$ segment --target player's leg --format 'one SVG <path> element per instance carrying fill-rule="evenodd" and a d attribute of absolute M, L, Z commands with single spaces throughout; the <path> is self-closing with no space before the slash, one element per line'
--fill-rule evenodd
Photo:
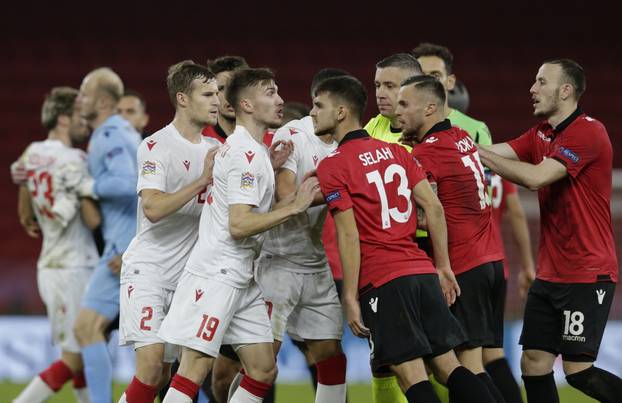
<path fill-rule="evenodd" d="M 215 361 L 212 372 L 212 391 L 217 403 L 226 403 L 228 398 L 230 388 L 236 376 L 240 373 L 241 363 L 238 356 L 230 345 L 223 345 L 220 350 L 220 352 Z"/>
<path fill-rule="evenodd" d="M 202 352 L 187 347 L 183 347 L 179 369 L 172 379 L 169 389 L 162 403 L 191 403 L 196 396 L 202 383 L 211 369 L 214 361 L 213 357 Z"/>
<path fill-rule="evenodd" d="M 622 392 L 622 381 L 618 376 L 592 365 L 597 356 L 615 291 L 615 284 L 611 282 L 601 282 L 593 284 L 571 284 L 565 285 L 570 291 L 568 299 L 563 307 L 564 325 L 561 348 L 565 374 L 568 384 L 599 401 L 608 403 L 621 400 Z"/>
<path fill-rule="evenodd" d="M 318 379 L 315 403 L 328 402 L 345 402 L 346 396 L 346 357 L 342 350 L 340 340 L 306 340 L 310 352 L 316 364 Z"/>
<path fill-rule="evenodd" d="M 419 358 L 399 364 L 391 366 L 391 370 L 396 374 L 400 387 L 409 403 L 417 402 L 434 403 L 440 403 L 440 402 L 430 382 L 422 359 Z"/>
<path fill-rule="evenodd" d="M 478 377 L 461 364 L 454 352 L 452 350 L 436 355 L 430 359 L 430 363 L 434 371 L 435 378 L 441 383 L 447 386 L 449 393 L 450 402 L 473 403 L 487 402 L 492 403 L 499 402 L 491 394 L 486 384 Z"/>
<path fill-rule="evenodd" d="M 82 302 L 82 308 L 78 314 L 74 327 L 74 333 L 82 349 L 82 355 L 84 362 L 84 370 L 91 403 L 109 403 L 112 399 L 112 365 L 105 334 L 106 329 L 119 313 L 119 277 L 113 274 L 107 266 L 107 258 L 102 258 L 98 266 L 93 272 Z"/>
<path fill-rule="evenodd" d="M 230 403 L 246 403 L 263 402 L 263 398 L 267 395 L 273 384 L 277 374 L 276 364 L 273 349 L 272 343 L 258 343 L 240 346 L 236 351 L 243 364 L 245 371 L 239 386 L 230 399 Z"/>

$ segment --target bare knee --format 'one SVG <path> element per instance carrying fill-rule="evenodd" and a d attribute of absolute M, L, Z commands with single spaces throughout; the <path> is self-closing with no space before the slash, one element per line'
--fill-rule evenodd
<path fill-rule="evenodd" d="M 78 372 L 83 370 L 83 364 L 82 357 L 80 353 L 71 352 L 67 351 L 61 351 L 61 359 L 71 370 L 74 373 Z"/>
<path fill-rule="evenodd" d="M 150 385 L 159 385 L 162 381 L 162 376 L 164 369 L 163 356 L 164 352 L 164 348 L 163 344 L 154 344 L 141 347 L 136 350 L 136 378 L 143 383 Z"/>
<path fill-rule="evenodd" d="M 315 341 L 307 340 L 306 342 L 312 357 L 315 363 L 320 362 L 332 357 L 340 355 L 343 353 L 342 350 L 341 345 L 339 340 L 321 340 Z"/>
<path fill-rule="evenodd" d="M 481 346 L 476 348 L 460 350 L 456 352 L 458 359 L 462 365 L 468 369 L 475 374 L 479 374 L 485 372 L 483 365 L 482 350 Z"/>
<path fill-rule="evenodd" d="M 523 375 L 532 376 L 539 376 L 546 375 L 552 371 L 553 366 L 556 356 L 548 352 L 537 350 L 524 350 L 521 359 L 521 368 Z"/>
<path fill-rule="evenodd" d="M 484 365 L 486 365 L 494 361 L 501 359 L 505 357 L 503 348 L 484 348 L 482 352 L 482 356 Z"/>
<path fill-rule="evenodd" d="M 255 380 L 264 383 L 268 384 L 272 384 L 275 382 L 278 372 L 276 365 L 275 364 L 271 366 L 266 366 L 251 368 L 248 369 L 248 375 Z"/>
<path fill-rule="evenodd" d="M 442 354 L 431 359 L 430 362 L 435 378 L 440 384 L 446 385 L 449 378 L 451 374 L 455 369 L 461 365 L 452 349 L 448 353 Z"/>
<path fill-rule="evenodd" d="M 563 364 L 563 368 L 565 375 L 572 375 L 585 370 L 593 366 L 593 362 L 581 362 L 565 361 L 564 359 Z"/>
<path fill-rule="evenodd" d="M 76 319 L 73 330 L 77 340 L 80 345 L 83 346 L 96 343 L 96 342 L 105 341 L 104 332 L 110 321 L 105 317 L 94 311 L 89 309 L 82 309 L 79 313 Z"/>

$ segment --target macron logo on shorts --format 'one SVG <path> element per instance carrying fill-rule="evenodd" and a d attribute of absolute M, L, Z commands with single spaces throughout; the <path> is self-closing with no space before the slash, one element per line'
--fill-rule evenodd
<path fill-rule="evenodd" d="M 377 313 L 377 309 L 378 297 L 374 298 L 371 298 L 369 301 L 369 303 L 373 312 L 376 313 Z"/>
<path fill-rule="evenodd" d="M 131 294 L 134 289 L 135 288 L 131 285 L 129 285 L 127 289 L 128 297 L 129 299 L 131 296 Z"/>
<path fill-rule="evenodd" d="M 195 302 L 199 302 L 198 301 L 202 296 L 204 292 L 200 289 L 196 289 L 195 292 Z"/>
<path fill-rule="evenodd" d="M 601 289 L 596 291 L 597 296 L 599 305 L 602 305 L 603 303 L 606 292 L 603 290 Z"/>

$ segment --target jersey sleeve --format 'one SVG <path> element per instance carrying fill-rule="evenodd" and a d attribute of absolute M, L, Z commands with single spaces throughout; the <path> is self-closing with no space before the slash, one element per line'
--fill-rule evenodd
<path fill-rule="evenodd" d="M 514 139 L 507 142 L 507 143 L 515 152 L 520 160 L 526 162 L 533 163 L 532 152 L 534 145 L 533 143 L 535 134 L 533 128 L 520 136 Z"/>
<path fill-rule="evenodd" d="M 144 189 L 152 189 L 164 192 L 166 191 L 166 181 L 168 165 L 163 151 L 164 147 L 155 146 L 150 151 L 144 140 L 139 147 L 137 155 L 138 168 L 139 172 L 136 190 L 137 194 Z"/>
<path fill-rule="evenodd" d="M 426 178 L 431 182 L 438 182 L 438 170 L 434 160 L 428 153 L 425 145 L 421 144 L 414 147 L 412 153 L 414 160 L 421 166 L 422 170 L 425 174 L 425 178 Z M 413 183 L 411 187 L 413 187 L 417 184 Z"/>
<path fill-rule="evenodd" d="M 598 140 L 602 136 L 594 136 L 589 134 L 589 128 L 582 124 L 579 128 L 574 128 L 565 132 L 557 141 L 555 146 L 547 157 L 556 159 L 565 165 L 570 176 L 575 177 L 590 163 L 598 158 L 602 145 Z"/>
<path fill-rule="evenodd" d="M 292 136 L 289 132 L 289 127 L 282 127 L 276 132 L 272 141 L 274 143 L 280 140 L 284 141 L 288 141 L 292 140 L 294 143 L 294 149 L 285 162 L 281 167 L 287 169 L 291 171 L 295 174 L 297 174 L 297 161 L 299 160 L 302 150 L 300 150 L 301 146 L 299 142 L 295 138 L 296 136 L 300 136 L 303 134 L 295 134 Z"/>
<path fill-rule="evenodd" d="M 237 204 L 242 204 L 255 206 L 259 206 L 261 199 L 260 190 L 260 186 L 258 182 L 260 174 L 260 168 L 256 158 L 249 163 L 243 152 L 238 151 L 230 154 L 230 157 L 221 161 L 224 163 L 229 164 L 227 178 L 227 201 L 228 205 Z"/>
<path fill-rule="evenodd" d="M 320 183 L 320 187 L 325 200 L 331 213 L 338 211 L 345 211 L 354 207 L 346 185 L 346 181 L 337 174 L 339 170 L 334 166 L 336 162 L 335 160 L 331 161 L 323 160 L 318 167 L 317 172 L 317 176 Z"/>
<path fill-rule="evenodd" d="M 28 152 L 30 148 L 29 145 L 22 154 L 16 161 L 11 164 L 10 169 L 11 177 L 14 184 L 19 185 L 24 185 L 28 178 L 27 173 L 27 169 L 26 165 Z"/>
<path fill-rule="evenodd" d="M 131 134 L 119 131 L 108 136 L 99 136 L 91 146 L 90 149 L 97 164 L 103 164 L 104 168 L 103 173 L 95 178 L 94 193 L 100 198 L 115 198 L 131 196 L 135 195 L 137 178 L 136 172 L 135 159 L 130 153 L 123 142 L 122 136 Z"/>
<path fill-rule="evenodd" d="M 399 160 L 401 164 L 406 170 L 408 181 L 409 187 L 412 188 L 416 186 L 420 182 L 425 179 L 427 179 L 427 175 L 423 168 L 421 164 L 418 160 L 413 154 L 409 153 L 403 148 L 401 146 L 393 145 L 392 148 L 394 153 L 399 154 Z"/>

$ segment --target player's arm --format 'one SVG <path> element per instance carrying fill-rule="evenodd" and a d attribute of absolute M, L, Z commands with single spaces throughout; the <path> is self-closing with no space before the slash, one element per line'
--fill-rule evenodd
<path fill-rule="evenodd" d="M 296 194 L 297 189 L 296 186 L 296 173 L 286 168 L 280 168 L 276 174 L 276 198 L 278 202 L 286 200 Z M 313 200 L 312 205 L 318 205 L 325 204 L 325 202 L 321 192 L 318 192 Z M 306 178 L 311 176 L 315 173 L 310 173 L 304 177 Z"/>
<path fill-rule="evenodd" d="M 80 210 L 81 216 L 85 224 L 89 229 L 94 230 L 101 225 L 101 215 L 98 207 L 95 201 L 89 198 L 80 198 Z"/>
<path fill-rule="evenodd" d="M 204 168 L 203 172 L 199 178 L 177 191 L 178 192 L 169 193 L 156 189 L 151 189 L 145 188 L 140 191 L 143 212 L 147 218 L 154 223 L 172 214 L 177 211 L 201 192 L 212 183 L 212 175 L 215 155 L 220 147 L 214 147 L 209 150 L 204 161 Z"/>
<path fill-rule="evenodd" d="M 105 172 L 97 177 L 94 181 L 86 182 L 80 189 L 80 195 L 100 199 L 110 199 L 127 197 L 135 195 L 136 190 L 137 174 L 134 159 L 120 142 L 116 143 L 111 139 L 107 139 L 108 143 L 101 141 L 94 144 L 91 148 L 91 152 L 96 154 L 90 157 L 97 161 L 101 161 L 105 166 Z"/>
<path fill-rule="evenodd" d="M 28 235 L 33 238 L 38 238 L 40 235 L 40 229 L 38 225 L 32 204 L 30 193 L 28 189 L 25 185 L 20 185 L 18 192 L 18 216 L 21 224 Z"/>
<path fill-rule="evenodd" d="M 567 170 L 565 165 L 555 159 L 551 158 L 545 159 L 537 165 L 525 162 L 509 159 L 490 151 L 485 148 L 480 148 L 479 153 L 483 164 L 502 177 L 509 180 L 514 183 L 524 186 L 531 190 L 537 190 L 561 179 L 567 175 Z M 507 147 L 511 148 L 508 144 Z"/>
<path fill-rule="evenodd" d="M 309 178 L 302 183 L 296 194 L 295 198 L 290 196 L 278 203 L 272 211 L 265 213 L 256 213 L 252 211 L 254 205 L 242 204 L 231 204 L 229 207 L 229 230 L 233 239 L 240 240 L 263 232 L 286 221 L 293 216 L 305 211 L 310 206 L 319 190 L 319 186 L 317 178 Z"/>
<path fill-rule="evenodd" d="M 482 150 L 486 150 L 490 152 L 494 153 L 502 157 L 513 160 L 519 160 L 518 156 L 512 147 L 507 143 L 499 143 L 495 144 L 489 144 L 491 145 L 479 144 L 478 146 L 478 150 Z M 480 151 L 480 156 L 482 152 Z"/>
<path fill-rule="evenodd" d="M 418 206 L 422 208 L 425 213 L 425 217 L 430 238 L 433 246 L 435 266 L 439 274 L 442 288 L 449 305 L 455 302 L 456 297 L 460 295 L 460 288 L 451 269 L 448 252 L 447 229 L 443 206 L 428 181 L 424 179 L 417 183 L 413 189 L 414 198 Z"/>
<path fill-rule="evenodd" d="M 360 246 L 358 229 L 356 225 L 353 209 L 351 208 L 344 211 L 339 211 L 334 214 L 334 218 L 337 235 L 338 246 L 343 272 L 343 285 L 342 302 L 349 326 L 354 335 L 361 337 L 367 337 L 369 334 L 369 329 L 365 327 L 362 321 L 360 307 L 358 300 L 358 284 L 360 268 Z"/>
<path fill-rule="evenodd" d="M 528 226 L 526 217 L 517 193 L 506 194 L 506 215 L 509 220 L 515 241 L 518 247 L 521 259 L 522 269 L 519 275 L 519 284 L 521 296 L 525 296 L 531 284 L 535 278 L 535 268 L 532 251 Z"/>

